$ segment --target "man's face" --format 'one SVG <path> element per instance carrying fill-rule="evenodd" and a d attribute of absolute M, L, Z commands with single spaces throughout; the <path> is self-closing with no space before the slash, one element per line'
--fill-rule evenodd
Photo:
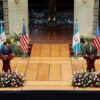
<path fill-rule="evenodd" d="M 8 43 L 7 42 L 5 46 L 8 47 Z"/>
<path fill-rule="evenodd" d="M 91 42 L 90 45 L 91 46 L 94 44 Z"/>

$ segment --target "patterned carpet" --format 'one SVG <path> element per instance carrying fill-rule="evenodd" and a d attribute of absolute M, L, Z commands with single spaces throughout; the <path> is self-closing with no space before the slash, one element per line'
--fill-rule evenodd
<path fill-rule="evenodd" d="M 38 26 L 32 27 L 31 25 L 30 29 L 30 33 L 31 33 L 30 37 L 31 39 L 31 43 L 46 43 L 50 44 L 63 43 L 71 43 L 72 39 L 72 29 L 69 28 L 68 30 L 66 26 L 64 26 L 60 27 L 62 26 L 58 27 L 60 26 L 54 27 L 50 27 L 42 26 Z"/>

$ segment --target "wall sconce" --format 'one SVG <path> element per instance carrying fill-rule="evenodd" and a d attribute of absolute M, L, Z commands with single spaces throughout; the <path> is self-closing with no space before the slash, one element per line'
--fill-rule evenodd
<path fill-rule="evenodd" d="M 48 17 L 48 21 L 52 20 L 50 19 L 52 18 Z"/>
<path fill-rule="evenodd" d="M 56 21 L 56 18 L 54 16 L 53 21 Z"/>
<path fill-rule="evenodd" d="M 15 4 L 17 5 L 18 4 L 20 0 L 14 0 Z"/>

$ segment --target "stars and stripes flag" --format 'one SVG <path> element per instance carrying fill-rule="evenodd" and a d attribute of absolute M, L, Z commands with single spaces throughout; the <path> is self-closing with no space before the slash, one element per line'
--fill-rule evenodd
<path fill-rule="evenodd" d="M 1 21 L 0 22 L 0 49 L 5 41 L 6 43 L 6 37 L 5 32 L 3 27 L 3 23 L 5 22 Z"/>
<path fill-rule="evenodd" d="M 73 40 L 73 45 L 72 45 L 75 56 L 76 55 L 80 53 L 80 35 L 78 31 L 78 20 L 76 18 L 75 23 L 74 29 Z"/>
<path fill-rule="evenodd" d="M 26 31 L 25 23 L 23 21 L 22 34 L 20 38 L 20 47 L 23 53 L 27 53 L 28 49 L 28 33 Z"/>
<path fill-rule="evenodd" d="M 96 33 L 93 39 L 93 45 L 96 47 L 99 52 L 100 50 L 100 34 L 99 25 L 97 23 L 96 32 Z"/>

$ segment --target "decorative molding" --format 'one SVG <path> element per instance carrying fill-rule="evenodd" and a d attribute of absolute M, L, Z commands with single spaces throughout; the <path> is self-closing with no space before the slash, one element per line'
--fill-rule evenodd
<path fill-rule="evenodd" d="M 93 23 L 93 33 L 95 33 L 98 21 L 98 16 L 99 18 L 98 14 L 99 16 L 99 0 L 94 0 L 94 10 L 93 14 L 94 12 Z"/>
<path fill-rule="evenodd" d="M 5 33 L 8 34 L 9 32 L 9 21 L 8 16 L 9 18 L 8 9 L 8 0 L 3 0 L 3 7 L 4 19 L 5 23 L 4 24 Z"/>
<path fill-rule="evenodd" d="M 20 1 L 21 0 L 14 0 L 15 4 L 17 5 Z"/>
<path fill-rule="evenodd" d="M 98 0 L 95 0 L 95 2 L 98 2 Z"/>
<path fill-rule="evenodd" d="M 87 2 L 87 0 L 82 0 L 82 1 L 85 5 Z"/>

